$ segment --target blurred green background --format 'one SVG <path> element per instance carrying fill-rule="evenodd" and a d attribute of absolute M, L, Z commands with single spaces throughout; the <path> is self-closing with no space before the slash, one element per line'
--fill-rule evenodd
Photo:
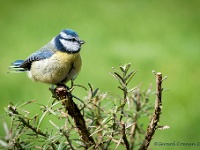
<path fill-rule="evenodd" d="M 86 86 L 90 82 L 94 87 L 98 87 L 102 92 L 109 91 L 117 94 L 119 91 L 117 88 L 117 83 L 109 73 L 112 67 L 117 67 L 118 65 L 130 62 L 132 64 L 132 68 L 138 71 L 131 84 L 134 87 L 142 82 L 142 88 L 146 90 L 151 82 L 155 85 L 155 79 L 151 72 L 153 70 L 162 72 L 164 77 L 166 74 L 169 78 L 163 83 L 163 87 L 167 89 L 163 94 L 163 110 L 160 125 L 169 125 L 171 129 L 162 131 L 158 129 L 151 143 L 151 149 L 189 149 L 196 149 L 199 147 L 180 147 L 182 146 L 168 147 L 164 146 L 160 147 L 153 144 L 156 142 L 200 142 L 200 130 L 199 126 L 200 120 L 200 100 L 200 82 L 199 78 L 200 74 L 200 0 L 170 0 L 166 1 L 154 0 L 110 1 L 97 1 L 93 0 L 85 1 L 71 1 L 63 0 L 57 1 L 21 0 L 15 1 L 0 1 L 0 53 L 1 57 L 0 62 L 0 92 L 0 116 L 5 115 L 4 108 L 11 102 L 16 103 L 20 101 L 26 101 L 36 99 L 42 104 L 46 104 L 51 95 L 48 89 L 49 85 L 39 83 L 35 83 L 28 79 L 25 74 L 7 74 L 9 64 L 17 59 L 24 59 L 33 52 L 48 42 L 63 29 L 70 28 L 74 30 L 79 34 L 80 38 L 86 41 L 81 52 L 83 63 L 82 70 L 75 82 Z M 87 93 L 83 90 L 77 87 L 74 93 L 81 98 Z M 0 118 L 0 129 L 4 120 L 9 123 L 9 117 Z M 29 109 L 38 113 L 38 105 Z M 3 130 L 0 130 L 0 136 L 4 135 Z"/>

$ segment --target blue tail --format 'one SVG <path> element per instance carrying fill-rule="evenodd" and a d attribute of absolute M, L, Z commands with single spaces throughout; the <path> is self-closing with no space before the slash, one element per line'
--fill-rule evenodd
<path fill-rule="evenodd" d="M 20 71 L 18 72 L 28 71 L 24 68 L 21 68 L 20 66 L 23 62 L 24 64 L 24 60 L 17 60 L 10 65 L 12 66 L 9 66 L 9 68 L 10 70 L 11 68 L 12 72 L 17 72 Z"/>

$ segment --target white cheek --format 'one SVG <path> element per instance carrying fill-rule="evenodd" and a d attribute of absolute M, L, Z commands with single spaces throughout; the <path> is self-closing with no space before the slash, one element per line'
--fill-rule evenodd
<path fill-rule="evenodd" d="M 64 47 L 66 47 L 72 43 L 69 41 L 63 40 L 65 39 L 60 39 L 60 41 Z"/>
<path fill-rule="evenodd" d="M 65 48 L 69 50 L 75 51 L 79 49 L 80 47 L 78 43 L 76 42 L 69 41 L 62 39 L 60 39 L 60 41 Z"/>

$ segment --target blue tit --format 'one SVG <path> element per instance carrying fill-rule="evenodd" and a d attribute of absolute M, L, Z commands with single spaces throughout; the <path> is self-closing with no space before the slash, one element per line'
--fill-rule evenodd
<path fill-rule="evenodd" d="M 46 83 L 55 85 L 64 84 L 70 80 L 74 80 L 78 74 L 80 72 L 82 63 L 80 53 L 81 47 L 85 42 L 79 38 L 78 34 L 74 31 L 70 29 L 66 29 L 64 30 L 63 30 L 55 37 L 48 43 L 37 51 L 32 54 L 25 60 L 18 60 L 12 63 L 11 69 L 15 69 L 16 72 L 27 72 L 29 78 L 33 80 L 34 81 Z"/>

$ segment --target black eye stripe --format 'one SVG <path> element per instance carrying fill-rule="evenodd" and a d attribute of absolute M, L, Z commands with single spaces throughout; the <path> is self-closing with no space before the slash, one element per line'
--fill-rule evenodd
<path fill-rule="evenodd" d="M 70 39 L 66 39 L 66 40 L 74 42 L 75 41 L 77 40 L 74 38 Z"/>
<path fill-rule="evenodd" d="M 73 41 L 71 42 L 78 41 L 74 38 L 70 38 L 66 39 L 66 38 L 61 37 L 59 38 L 67 41 Z"/>

